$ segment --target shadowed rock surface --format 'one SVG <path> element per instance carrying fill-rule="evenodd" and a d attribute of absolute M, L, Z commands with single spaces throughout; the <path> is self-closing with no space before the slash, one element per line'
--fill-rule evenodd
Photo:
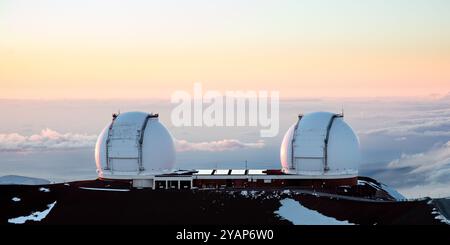
<path fill-rule="evenodd" d="M 40 185 L 31 186 L 21 185 L 0 185 L 0 222 L 4 224 L 13 224 L 14 218 L 32 216 L 33 213 L 49 210 L 48 214 L 39 221 L 26 220 L 24 224 L 259 224 L 292 224 L 292 222 L 274 213 L 281 208 L 281 200 L 288 198 L 298 201 L 302 206 L 315 211 L 325 216 L 355 224 L 371 225 L 376 224 L 445 224 L 445 215 L 448 215 L 449 199 L 434 200 L 427 198 L 418 200 L 400 201 L 373 199 L 298 189 L 282 190 L 239 190 L 235 189 L 219 190 L 166 190 L 132 189 L 129 182 L 112 182 L 97 180 L 90 181 L 79 181 L 62 184 Z M 51 203 L 56 203 L 53 207 L 49 209 Z"/>

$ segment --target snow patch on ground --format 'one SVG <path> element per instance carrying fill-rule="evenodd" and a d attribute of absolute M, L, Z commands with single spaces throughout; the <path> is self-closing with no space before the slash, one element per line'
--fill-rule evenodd
<path fill-rule="evenodd" d="M 280 198 L 280 194 L 279 192 L 275 192 L 267 194 L 266 193 L 265 191 L 257 190 L 244 190 L 240 191 L 236 191 L 238 192 L 232 191 L 227 193 L 234 195 L 239 195 L 246 198 L 255 199 L 263 199 L 261 200 L 276 198 Z M 289 189 L 288 191 L 280 192 L 283 194 L 290 194 L 290 193 Z"/>
<path fill-rule="evenodd" d="M 244 190 L 240 192 L 240 194 L 241 196 L 255 198 L 259 196 L 257 191 L 251 190 L 253 191 L 251 191 Z"/>
<path fill-rule="evenodd" d="M 0 185 L 43 185 L 50 184 L 50 181 L 44 179 L 28 177 L 23 176 L 11 175 L 8 175 L 0 177 Z"/>
<path fill-rule="evenodd" d="M 267 199 L 278 198 L 279 196 L 279 194 L 275 193 L 265 194 L 267 193 L 263 190 L 264 191 L 258 190 L 244 190 L 240 191 L 234 191 L 226 192 L 233 195 L 238 195 L 245 198 L 256 199 L 260 199 L 264 200 Z"/>
<path fill-rule="evenodd" d="M 307 208 L 303 206 L 298 202 L 290 198 L 285 198 L 279 202 L 283 205 L 274 213 L 283 218 L 291 222 L 295 225 L 353 225 L 347 221 L 339 221 L 334 218 L 325 216 L 318 212 Z"/>
<path fill-rule="evenodd" d="M 42 187 L 38 189 L 40 190 L 38 191 L 45 192 L 50 192 L 50 189 Z"/>
<path fill-rule="evenodd" d="M 448 225 L 450 225 L 450 220 L 449 220 L 444 216 L 440 214 L 436 216 L 435 219 L 439 220 L 444 223 Z"/>
<path fill-rule="evenodd" d="M 448 219 L 443 215 L 439 212 L 438 212 L 436 208 L 433 208 L 432 214 L 437 216 L 435 216 L 435 219 L 439 220 L 443 223 L 450 225 L 450 220 Z"/>
<path fill-rule="evenodd" d="M 52 210 L 56 203 L 56 201 L 52 203 L 47 205 L 48 208 L 46 210 L 40 211 L 35 212 L 27 216 L 22 216 L 15 218 L 8 219 L 9 224 L 10 223 L 17 224 L 23 224 L 27 221 L 29 220 L 36 221 L 40 221 L 46 217 L 50 212 Z"/>
<path fill-rule="evenodd" d="M 17 202 L 21 201 L 21 199 L 17 197 L 13 197 L 11 200 L 15 202 Z"/>

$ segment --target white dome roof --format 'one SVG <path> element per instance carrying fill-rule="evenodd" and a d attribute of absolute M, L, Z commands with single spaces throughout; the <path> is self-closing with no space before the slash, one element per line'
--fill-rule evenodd
<path fill-rule="evenodd" d="M 95 151 L 95 155 L 97 170 L 99 177 L 108 178 L 133 178 L 157 174 L 165 171 L 169 171 L 173 168 L 175 161 L 175 152 L 174 143 L 171 135 L 165 126 L 159 122 L 158 115 L 141 112 L 126 112 L 113 117 L 113 121 L 103 129 L 97 140 Z"/>
<path fill-rule="evenodd" d="M 327 112 L 314 112 L 299 117 L 298 121 L 288 129 L 285 135 L 281 146 L 280 155 L 283 171 L 287 173 L 309 175 L 357 175 L 360 158 L 359 145 L 358 137 L 347 123 L 343 121 L 343 116 Z"/>

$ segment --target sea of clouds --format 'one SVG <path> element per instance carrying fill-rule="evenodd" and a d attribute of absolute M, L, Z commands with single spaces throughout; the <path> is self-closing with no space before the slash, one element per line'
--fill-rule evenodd
<path fill-rule="evenodd" d="M 450 196 L 450 125 L 450 97 L 441 98 L 404 98 L 334 99 L 289 100 L 280 102 L 280 134 L 273 138 L 259 138 L 259 128 L 245 127 L 216 128 L 212 127 L 174 127 L 170 121 L 170 110 L 174 106 L 167 102 L 157 101 L 49 101 L 1 100 L 0 107 L 4 116 L 0 125 L 0 174 L 26 175 L 56 180 L 95 177 L 95 167 L 93 161 L 93 149 L 98 133 L 111 121 L 111 113 L 119 111 L 140 110 L 160 113 L 160 118 L 176 138 L 177 166 L 183 169 L 221 167 L 243 167 L 246 160 L 251 168 L 279 168 L 279 147 L 283 134 L 296 119 L 298 114 L 321 110 L 339 112 L 344 108 L 345 119 L 357 133 L 360 139 L 363 158 L 359 174 L 373 177 L 398 189 L 403 194 L 409 197 L 419 197 L 426 196 L 439 197 Z"/>

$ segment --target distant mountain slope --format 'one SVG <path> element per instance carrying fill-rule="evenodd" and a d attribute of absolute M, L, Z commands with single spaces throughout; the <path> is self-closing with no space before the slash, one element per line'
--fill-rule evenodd
<path fill-rule="evenodd" d="M 29 177 L 13 175 L 7 175 L 0 177 L 0 185 L 43 185 L 50 184 L 50 181 L 49 181 L 45 179 Z"/>

